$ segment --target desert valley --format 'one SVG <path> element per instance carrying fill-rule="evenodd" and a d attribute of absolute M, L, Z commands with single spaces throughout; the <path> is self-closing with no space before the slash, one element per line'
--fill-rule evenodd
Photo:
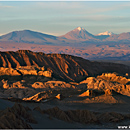
<path fill-rule="evenodd" d="M 40 52 L 34 52 L 27 50 L 19 50 L 15 52 L 10 51 L 6 52 L 0 52 L 0 100 L 1 104 L 0 109 L 1 112 L 0 117 L 0 129 L 15 129 L 19 128 L 26 129 L 35 129 L 39 128 L 44 129 L 50 128 L 48 129 L 81 128 L 89 129 L 95 128 L 99 129 L 104 128 L 111 128 L 115 129 L 119 126 L 129 125 L 130 115 L 130 80 L 129 76 L 130 72 L 130 67 L 122 64 L 102 62 L 90 61 L 83 58 L 65 54 L 47 54 Z"/>

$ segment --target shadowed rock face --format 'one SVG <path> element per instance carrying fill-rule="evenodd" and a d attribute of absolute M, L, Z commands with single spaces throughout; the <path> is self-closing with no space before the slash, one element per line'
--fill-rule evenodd
<path fill-rule="evenodd" d="M 84 124 L 95 124 L 93 123 L 97 124 L 112 123 L 120 122 L 122 121 L 130 118 L 130 115 L 128 114 L 122 114 L 114 112 L 106 112 L 104 113 L 94 112 L 87 110 L 70 110 L 66 111 L 62 110 L 57 107 L 52 108 L 45 110 L 41 110 L 41 109 L 37 107 L 38 108 L 34 108 L 34 110 L 36 110 L 42 113 L 42 114 L 44 113 L 49 114 L 49 115 L 64 121 L 69 122 L 78 122 Z"/>
<path fill-rule="evenodd" d="M 53 76 L 57 78 L 59 78 L 65 81 L 80 81 L 84 79 L 88 76 L 94 76 L 101 73 L 106 72 L 116 72 L 121 74 L 130 73 L 130 67 L 124 65 L 111 63 L 95 62 L 91 62 L 82 58 L 69 55 L 61 54 L 45 54 L 41 52 L 35 53 L 37 52 L 32 52 L 28 50 L 18 50 L 20 51 L 12 52 L 0 52 L 0 67 L 3 67 L 16 68 L 20 66 L 29 66 L 33 65 L 42 67 L 43 65 L 48 70 L 53 72 Z M 40 72 L 39 71 L 39 75 L 49 75 L 47 71 L 43 74 Z M 36 72 L 32 72 L 30 73 L 34 73 Z"/>
<path fill-rule="evenodd" d="M 30 108 L 22 106 L 21 104 L 15 104 L 12 108 L 8 108 L 2 111 L 0 111 L 0 129 L 32 129 L 32 127 L 27 123 L 37 123 L 31 114 L 30 114 L 27 112 L 31 109 Z"/>

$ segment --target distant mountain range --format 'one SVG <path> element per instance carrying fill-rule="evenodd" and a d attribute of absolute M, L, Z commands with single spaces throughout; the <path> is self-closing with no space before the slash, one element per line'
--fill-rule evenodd
<path fill-rule="evenodd" d="M 41 44 L 46 45 L 44 44 L 59 45 L 69 45 L 77 43 L 94 43 L 101 42 L 99 43 L 118 42 L 130 42 L 130 32 L 123 33 L 119 34 L 114 34 L 111 32 L 105 31 L 107 32 L 99 33 L 98 35 L 94 35 L 90 33 L 83 28 L 79 27 L 77 27 L 77 28 L 69 32 L 64 35 L 60 36 L 55 36 L 42 33 L 29 30 L 15 31 L 9 33 L 4 35 L 0 36 L 0 41 L 9 42 L 26 43 Z"/>
<path fill-rule="evenodd" d="M 41 33 L 28 30 L 24 30 L 22 31 L 14 31 L 7 34 L 3 35 L 0 37 L 0 41 L 9 41 L 18 42 L 33 43 L 45 43 L 49 41 L 50 42 L 52 42 L 56 40 L 57 38 L 57 37 L 50 35 Z"/>
<path fill-rule="evenodd" d="M 68 54 L 82 57 L 86 59 L 95 60 L 126 60 L 126 61 L 130 60 L 130 32 L 123 33 L 119 34 L 113 34 L 112 32 L 108 32 L 108 31 L 100 33 L 96 35 L 94 35 L 90 33 L 83 28 L 79 27 L 78 27 L 62 36 L 55 36 L 42 33 L 28 30 L 18 31 L 14 31 L 4 35 L 0 36 L 0 51 L 16 51 L 20 49 L 23 50 L 27 49 L 36 52 L 53 53 L 64 54 Z"/>

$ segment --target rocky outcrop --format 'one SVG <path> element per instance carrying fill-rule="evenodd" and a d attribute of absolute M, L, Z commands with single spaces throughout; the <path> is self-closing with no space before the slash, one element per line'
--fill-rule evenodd
<path fill-rule="evenodd" d="M 6 80 L 2 79 L 4 80 L 1 80 L 1 85 L 4 89 L 17 88 L 26 88 L 21 81 L 15 81 L 11 83 L 10 81 Z"/>
<path fill-rule="evenodd" d="M 84 124 L 96 124 L 113 123 L 120 122 L 125 120 L 130 119 L 130 115 L 128 114 L 122 114 L 114 112 L 108 112 L 102 113 L 98 112 L 94 112 L 87 110 L 70 110 L 66 111 L 62 110 L 57 107 L 53 107 L 55 108 L 51 108 L 46 110 L 42 110 L 38 108 L 34 109 L 40 111 L 42 113 L 47 114 L 54 117 L 67 122 L 78 122 Z"/>
<path fill-rule="evenodd" d="M 22 99 L 25 98 L 27 100 L 35 100 L 39 101 L 43 99 L 48 98 L 47 94 L 48 96 L 49 92 L 50 94 L 50 96 L 53 95 L 54 98 L 59 92 L 60 91 L 64 90 L 64 92 L 69 91 L 75 92 L 75 86 L 69 83 L 68 83 L 61 81 L 50 81 L 44 82 L 47 80 L 49 80 L 49 78 L 44 81 L 41 80 L 44 80 L 44 77 L 41 77 L 39 80 L 39 77 L 34 77 L 26 76 L 26 78 L 21 80 L 20 81 L 16 79 L 12 80 L 6 80 L 4 79 L 0 81 L 0 92 L 4 94 L 1 94 L 1 96 L 5 97 L 5 94 L 8 97 L 18 98 Z M 52 90 L 54 93 L 54 96 L 53 93 L 50 93 L 51 92 Z M 56 91 L 55 93 L 54 91 L 54 90 Z"/>
<path fill-rule="evenodd" d="M 57 89 L 59 90 L 55 89 L 53 90 L 48 90 L 39 92 L 32 96 L 24 98 L 21 100 L 28 101 L 34 101 L 38 102 L 42 101 L 43 102 L 49 101 L 56 98 L 60 100 L 64 99 L 66 97 L 70 96 L 70 93 L 74 90 L 66 90 L 62 89 L 64 90 L 60 89 L 62 90 Z M 60 95 L 59 93 L 60 91 Z"/>
<path fill-rule="evenodd" d="M 18 71 L 12 68 L 10 68 L 0 67 L 0 76 L 4 75 L 8 75 L 12 76 L 21 75 Z"/>
<path fill-rule="evenodd" d="M 57 99 L 61 100 L 65 98 L 66 97 L 61 94 L 59 94 L 55 96 Z"/>
<path fill-rule="evenodd" d="M 93 90 L 88 90 L 79 95 L 79 97 L 90 96 L 95 96 L 95 94 Z"/>
<path fill-rule="evenodd" d="M 47 90 L 51 89 L 49 90 L 55 89 L 56 90 L 69 89 L 74 89 L 75 87 L 76 86 L 69 84 L 71 83 L 67 83 L 62 81 L 49 81 L 45 82 L 44 83 L 42 82 L 36 82 L 32 84 L 32 88 L 39 89 L 37 88 L 42 88 Z"/>
<path fill-rule="evenodd" d="M 63 120 L 63 121 L 72 122 L 72 121 L 66 113 L 57 107 L 53 107 L 55 108 L 44 110 L 43 111 L 44 113 L 49 114 L 49 115 L 57 118 Z"/>
<path fill-rule="evenodd" d="M 128 114 L 124 115 L 119 113 L 113 112 L 105 112 L 107 113 L 103 113 L 98 116 L 99 120 L 103 121 L 104 122 L 114 122 L 112 123 L 120 122 L 126 120 L 130 118 L 130 115 Z"/>
<path fill-rule="evenodd" d="M 93 123 L 97 122 L 97 119 L 93 112 L 91 112 L 87 110 L 74 110 L 64 111 L 58 108 L 59 107 L 55 107 L 50 109 L 44 110 L 43 111 L 44 113 L 49 114 L 49 115 L 62 120 L 69 122 L 77 122 L 85 124 L 89 123 Z"/>
<path fill-rule="evenodd" d="M 97 78 L 93 77 L 88 77 L 87 79 L 81 82 L 80 83 L 81 86 L 84 85 L 82 86 L 86 85 L 86 88 L 89 89 L 103 91 L 107 93 L 106 89 L 107 90 L 113 91 L 111 90 L 113 90 L 118 93 L 125 95 L 130 96 L 130 85 L 127 85 L 116 82 L 116 81 L 114 82 L 108 79 L 108 80 L 103 79 L 98 77 Z M 124 78 L 126 82 L 126 80 L 130 80 L 125 78 L 126 77 L 122 77 L 122 78 L 120 77 L 121 78 L 120 81 L 123 81 Z M 109 93 L 111 93 L 110 91 Z"/>
<path fill-rule="evenodd" d="M 46 88 L 57 89 L 61 90 L 66 89 L 74 89 L 75 87 L 76 86 L 69 84 L 71 83 L 67 83 L 63 81 L 48 81 L 44 83 L 44 84 Z"/>
<path fill-rule="evenodd" d="M 11 89 L 4 90 L 3 94 L 4 93 L 7 97 L 10 97 L 22 99 L 26 97 L 29 97 L 36 94 L 38 92 L 36 90 L 29 88 L 21 89 L 23 88 L 9 88 Z"/>
<path fill-rule="evenodd" d="M 43 67 L 31 66 L 20 66 L 17 68 L 12 68 L 0 67 L 0 76 L 24 76 L 28 75 L 41 76 L 47 77 L 51 78 L 52 77 L 52 73 L 54 73 L 50 70 L 45 70 L 44 65 Z"/>
<path fill-rule="evenodd" d="M 27 111 L 31 110 L 27 107 L 25 107 L 20 104 L 15 104 L 12 108 L 8 108 L 4 110 L 3 109 L 0 113 L 0 129 L 32 129 L 32 127 L 27 123 L 37 123 L 33 116 Z"/>
<path fill-rule="evenodd" d="M 43 82 L 36 82 L 32 84 L 32 87 L 37 89 L 38 88 L 46 88 L 46 87 Z"/>
<path fill-rule="evenodd" d="M 50 94 L 52 92 L 42 91 L 44 92 L 40 92 L 36 94 L 33 96 L 27 98 L 23 98 L 23 100 L 28 101 L 34 100 L 35 101 L 39 102 L 39 101 L 51 98 L 53 98 L 55 97 Z"/>
<path fill-rule="evenodd" d="M 105 91 L 105 95 L 108 96 L 113 95 L 113 90 L 110 89 L 106 89 Z"/>
<path fill-rule="evenodd" d="M 69 97 L 69 96 L 77 94 L 82 97 L 87 96 L 91 97 L 98 96 L 102 94 L 109 95 L 113 95 L 113 92 L 119 93 L 125 95 L 130 96 L 130 86 L 128 81 L 126 84 L 122 84 L 115 81 L 116 82 L 110 81 L 108 78 L 107 80 L 99 78 L 91 77 L 86 78 L 86 79 L 79 83 L 72 82 L 68 83 L 63 81 L 56 81 L 50 78 L 45 78 L 44 76 L 40 77 L 34 76 L 26 76 L 22 78 L 24 79 L 18 80 L 14 78 L 12 81 L 12 79 L 8 80 L 2 79 L 0 82 L 0 92 L 1 92 L 9 97 L 19 98 L 21 99 L 25 98 L 27 100 L 33 100 L 40 101 L 46 98 L 48 93 L 46 95 L 42 92 L 44 91 L 47 92 L 52 91 L 56 91 L 53 96 L 55 96 L 58 94 L 62 94 L 65 96 Z M 125 78 L 123 77 L 122 77 L 123 79 Z M 4 94 L 3 97 L 5 97 Z"/>
<path fill-rule="evenodd" d="M 121 84 L 125 84 L 129 82 L 130 80 L 130 79 L 129 79 L 125 77 L 117 75 L 119 74 L 113 73 L 103 73 L 102 75 L 98 76 L 97 77 L 97 78 L 107 80 L 114 82 L 117 82 Z"/>
<path fill-rule="evenodd" d="M 14 103 L 16 104 L 12 107 L 12 111 L 16 114 L 14 115 L 18 115 L 24 118 L 25 120 L 26 118 L 26 122 L 33 123 L 37 123 L 34 118 L 30 113 L 27 112 L 32 109 L 29 109 L 31 108 L 25 107 L 20 104 Z"/>
<path fill-rule="evenodd" d="M 46 77 L 50 77 L 51 79 L 52 75 L 52 71 L 39 71 L 37 75 L 45 76 Z"/>

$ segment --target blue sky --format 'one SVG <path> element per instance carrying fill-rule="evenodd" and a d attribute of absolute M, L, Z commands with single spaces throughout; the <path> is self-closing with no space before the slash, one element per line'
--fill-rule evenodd
<path fill-rule="evenodd" d="M 59 2 L 61 1 L 55 2 L 46 2 L 42 1 L 38 2 L 22 2 L 14 1 L 16 2 L 9 1 L 11 2 L 0 2 L 0 34 L 4 34 L 13 31 L 18 30 L 22 30 L 27 29 L 41 32 L 56 35 L 62 35 L 75 28 L 79 26 L 84 28 L 89 32 L 93 34 L 97 34 L 101 32 L 108 31 L 110 31 L 116 33 L 116 34 L 124 32 L 130 32 L 130 3 L 129 1 L 125 2 L 118 1 L 112 2 L 114 1 L 108 2 L 104 1 L 96 1 L 88 2 L 90 1 L 80 2 Z"/>

